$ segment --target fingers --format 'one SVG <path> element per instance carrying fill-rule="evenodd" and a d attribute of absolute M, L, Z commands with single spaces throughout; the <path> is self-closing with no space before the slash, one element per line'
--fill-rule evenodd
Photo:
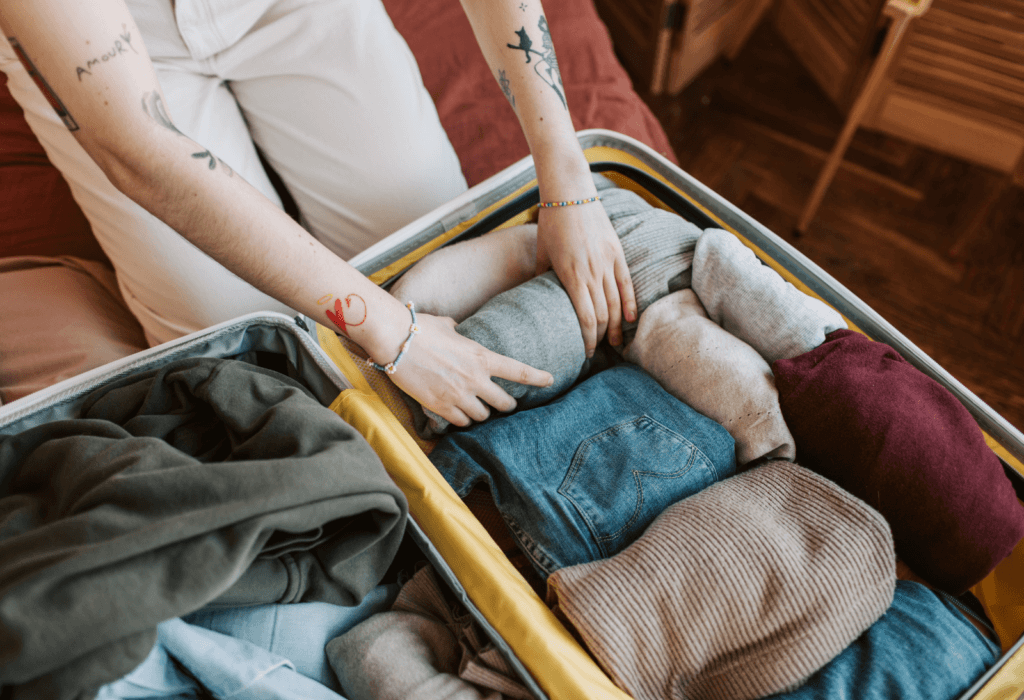
<path fill-rule="evenodd" d="M 592 357 L 598 341 L 598 321 L 594 309 L 594 301 L 589 288 L 576 278 L 571 287 L 566 285 L 566 291 L 569 296 L 578 317 L 586 354 L 588 358 Z"/>
<path fill-rule="evenodd" d="M 454 406 L 442 411 L 431 408 L 436 413 L 452 424 L 459 427 L 466 427 L 470 425 L 472 421 L 470 419 L 460 408 Z"/>
<path fill-rule="evenodd" d="M 624 320 L 631 323 L 636 321 L 638 316 L 635 296 L 635 292 L 631 278 L 630 272 L 625 260 L 624 255 L 620 254 L 615 261 L 614 272 L 623 314 Z"/>
<path fill-rule="evenodd" d="M 516 408 L 517 404 L 516 400 L 506 392 L 497 384 L 493 381 L 488 381 L 487 385 L 479 393 L 480 398 L 495 409 L 502 412 L 508 412 L 512 411 Z"/>
<path fill-rule="evenodd" d="M 588 357 L 592 356 L 597 344 L 603 339 L 607 331 L 609 320 L 609 302 L 606 296 L 605 291 L 604 278 L 591 281 L 590 292 L 592 305 L 595 312 L 595 343 L 588 353 Z"/>
<path fill-rule="evenodd" d="M 547 387 L 554 383 L 554 377 L 548 372 L 536 369 L 518 361 L 487 350 L 489 372 L 490 376 L 497 377 L 521 384 L 539 387 Z"/>
<path fill-rule="evenodd" d="M 478 398 L 474 396 L 463 402 L 459 407 L 465 415 L 473 421 L 478 422 L 482 422 L 486 420 L 490 417 L 490 409 Z"/>
<path fill-rule="evenodd" d="M 608 317 L 607 335 L 609 343 L 616 348 L 622 344 L 622 332 L 621 328 L 622 318 L 622 309 L 617 282 L 615 278 L 611 276 L 606 276 L 603 281 Z"/>

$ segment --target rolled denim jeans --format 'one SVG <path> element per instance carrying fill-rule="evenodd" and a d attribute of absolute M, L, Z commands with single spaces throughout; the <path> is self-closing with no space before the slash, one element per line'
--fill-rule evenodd
<path fill-rule="evenodd" d="M 671 396 L 655 380 L 633 364 L 623 364 L 599 373 L 550 404 L 451 433 L 439 441 L 429 457 L 460 497 L 465 497 L 478 482 L 488 485 L 497 507 L 520 546 L 544 578 L 560 568 L 611 557 L 634 541 L 665 508 L 736 472 L 734 440 L 723 427 Z"/>
<path fill-rule="evenodd" d="M 771 696 L 767 700 L 831 700 L 837 698 L 856 698 L 860 700 L 887 700 L 894 697 L 903 700 L 950 700 L 960 697 L 1000 656 L 1000 647 L 984 636 L 971 624 L 946 593 L 931 590 L 915 581 L 897 581 L 894 599 L 890 609 L 850 646 L 796 690 Z"/>

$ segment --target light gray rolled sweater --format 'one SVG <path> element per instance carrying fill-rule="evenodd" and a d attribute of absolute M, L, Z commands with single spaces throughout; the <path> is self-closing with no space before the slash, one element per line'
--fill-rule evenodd
<path fill-rule="evenodd" d="M 823 302 L 800 291 L 757 258 L 755 254 L 734 235 L 721 229 L 706 229 L 699 239 L 694 252 L 692 275 L 692 286 L 711 320 L 756 349 L 770 365 L 777 360 L 797 357 L 821 345 L 829 332 L 847 327 L 841 315 Z"/>
<path fill-rule="evenodd" d="M 498 378 L 493 380 L 515 399 L 520 409 L 538 406 L 564 393 L 589 369 L 578 319 L 571 301 L 554 272 L 547 272 L 493 297 L 456 327 L 456 331 L 498 353 L 551 373 L 556 379 L 551 386 L 543 388 L 526 386 Z M 611 181 L 600 175 L 594 175 L 595 183 L 602 197 L 602 203 L 620 240 L 633 283 L 638 315 L 659 298 L 690 285 L 690 272 L 695 244 L 701 233 L 700 229 L 676 214 L 653 207 L 633 192 L 615 187 Z M 435 437 L 447 431 L 449 423 L 439 416 L 410 401 L 417 432 L 424 438 Z M 416 274 L 437 275 L 427 264 L 429 257 L 422 261 L 423 271 L 411 268 L 402 284 L 402 290 L 422 288 L 416 283 Z M 631 338 L 637 324 L 622 323 L 626 341 Z M 427 308 L 430 313 L 444 313 L 444 309 Z"/>
<path fill-rule="evenodd" d="M 796 687 L 842 651 L 888 609 L 895 591 L 895 557 L 890 529 L 883 517 L 863 502 L 809 470 L 786 461 L 774 461 L 722 481 L 668 508 L 631 547 L 608 559 L 559 569 L 548 580 L 548 599 L 569 620 L 612 679 L 637 700 L 752 700 Z"/>

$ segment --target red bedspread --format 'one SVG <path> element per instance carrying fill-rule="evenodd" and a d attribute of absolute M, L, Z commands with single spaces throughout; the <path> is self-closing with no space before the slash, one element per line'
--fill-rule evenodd
<path fill-rule="evenodd" d="M 489 70 L 458 0 L 384 0 L 384 5 L 418 61 L 426 87 L 435 101 L 442 123 L 460 159 L 467 180 L 470 187 L 530 153 L 514 113 Z M 609 34 L 590 0 L 546 0 L 544 8 L 552 36 L 575 129 L 606 128 L 635 138 L 676 162 L 667 137 L 657 119 L 633 89 L 630 79 L 615 57 Z"/>

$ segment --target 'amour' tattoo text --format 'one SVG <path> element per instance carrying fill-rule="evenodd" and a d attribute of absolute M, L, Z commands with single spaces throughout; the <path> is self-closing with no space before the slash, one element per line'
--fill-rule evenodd
<path fill-rule="evenodd" d="M 131 43 L 132 39 L 131 34 L 127 29 L 126 25 L 123 24 L 119 37 L 114 40 L 110 50 L 93 59 L 89 59 L 84 67 L 80 66 L 76 67 L 77 76 L 79 81 L 82 81 L 83 75 L 92 75 L 92 70 L 97 66 L 130 51 L 137 54 L 138 52 Z"/>

